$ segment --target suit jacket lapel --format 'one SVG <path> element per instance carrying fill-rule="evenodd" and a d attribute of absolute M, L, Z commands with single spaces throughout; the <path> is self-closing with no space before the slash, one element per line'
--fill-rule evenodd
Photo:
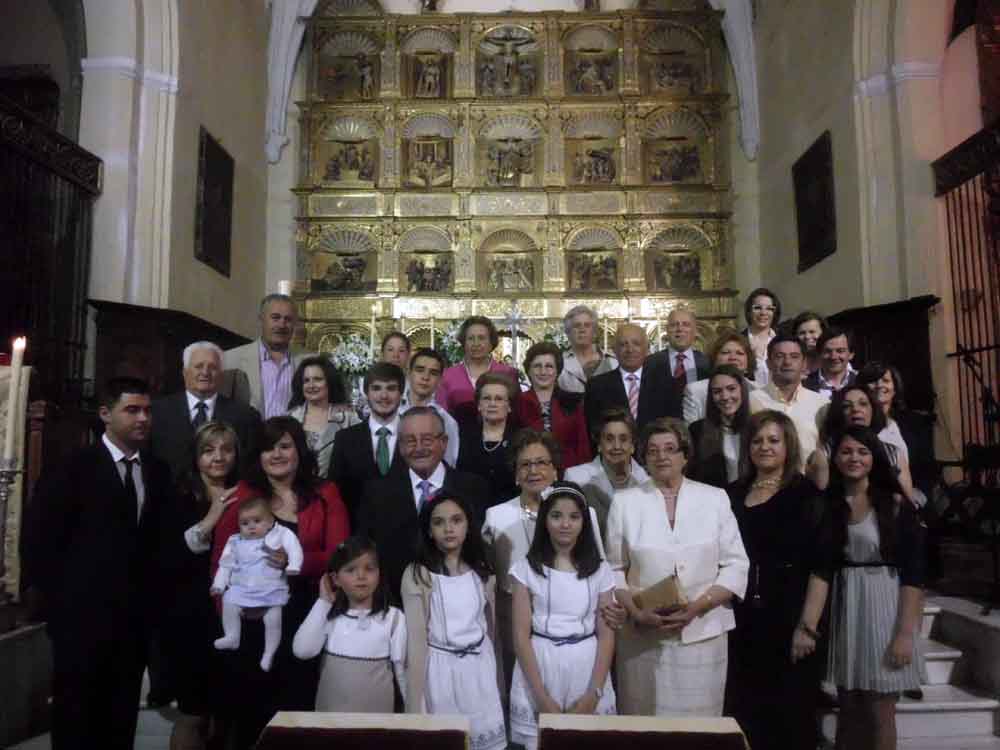
<path fill-rule="evenodd" d="M 102 441 L 98 452 L 99 472 L 100 481 L 103 491 L 109 499 L 110 508 L 111 512 L 123 518 L 128 518 L 134 525 L 138 519 L 133 515 L 121 476 L 111 454 Z"/>
<path fill-rule="evenodd" d="M 368 420 L 361 423 L 363 427 L 362 431 L 365 441 L 361 449 L 363 453 L 364 468 L 362 472 L 365 476 L 379 477 L 381 474 L 378 469 L 375 459 L 373 447 L 373 437 Z"/>

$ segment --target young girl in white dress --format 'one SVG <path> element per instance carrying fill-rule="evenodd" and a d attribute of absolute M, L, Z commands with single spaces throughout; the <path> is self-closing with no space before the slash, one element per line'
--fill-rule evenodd
<path fill-rule="evenodd" d="M 557 482 L 543 492 L 532 544 L 526 558 L 515 563 L 509 572 L 513 583 L 514 646 L 517 658 L 510 695 L 511 741 L 532 750 L 538 745 L 538 713 L 616 714 L 616 700 L 609 676 L 614 650 L 614 633 L 598 614 L 598 608 L 610 604 L 615 583 L 610 567 L 602 560 L 595 542 L 591 516 L 583 492 L 573 482 Z"/>
<path fill-rule="evenodd" d="M 246 608 L 266 608 L 263 618 L 264 632 L 264 651 L 260 664 L 263 671 L 270 671 L 282 635 L 282 607 L 290 600 L 287 576 L 299 574 L 303 561 L 303 550 L 295 533 L 276 522 L 268 500 L 258 497 L 243 501 L 238 513 L 239 532 L 231 536 L 223 549 L 211 588 L 212 595 L 223 595 L 222 620 L 224 635 L 213 643 L 217 650 L 236 650 L 241 642 L 242 611 Z M 288 563 L 283 571 L 269 565 L 269 553 L 280 548 L 287 553 Z"/>
<path fill-rule="evenodd" d="M 406 636 L 405 617 L 399 609 L 390 605 L 386 588 L 381 579 L 376 548 L 371 539 L 353 535 L 335 549 L 329 564 L 328 573 L 321 578 L 319 597 L 293 638 L 292 651 L 297 658 L 308 660 L 323 652 L 315 711 L 371 713 L 392 713 L 394 709 L 394 675 L 401 691 L 405 690 Z"/>
<path fill-rule="evenodd" d="M 410 713 L 459 714 L 469 718 L 471 730 L 470 750 L 500 750 L 508 744 L 500 696 L 503 682 L 495 649 L 495 579 L 486 558 L 481 535 L 477 532 L 482 519 L 473 514 L 466 499 L 444 491 L 422 507 L 416 560 L 403 572 L 402 595 L 408 631 L 408 683 L 406 707 Z"/>

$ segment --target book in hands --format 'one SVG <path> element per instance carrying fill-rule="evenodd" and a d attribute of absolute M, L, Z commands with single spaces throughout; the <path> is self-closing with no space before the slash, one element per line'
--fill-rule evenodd
<path fill-rule="evenodd" d="M 633 595 L 633 601 L 638 608 L 644 610 L 650 610 L 661 616 L 667 616 L 684 608 L 688 603 L 676 575 L 671 575 Z"/>

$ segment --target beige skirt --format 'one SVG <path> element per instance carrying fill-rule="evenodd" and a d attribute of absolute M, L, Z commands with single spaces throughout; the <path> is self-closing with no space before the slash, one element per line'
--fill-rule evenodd
<path fill-rule="evenodd" d="M 394 673 L 389 659 L 359 659 L 323 652 L 315 710 L 327 712 L 394 713 Z"/>
<path fill-rule="evenodd" d="M 617 640 L 617 683 L 619 713 L 626 715 L 663 716 L 722 716 L 728 658 L 728 641 L 726 633 L 706 640 L 684 645 L 678 638 L 658 639 L 639 633 L 633 628 L 628 627 L 621 631 Z"/>

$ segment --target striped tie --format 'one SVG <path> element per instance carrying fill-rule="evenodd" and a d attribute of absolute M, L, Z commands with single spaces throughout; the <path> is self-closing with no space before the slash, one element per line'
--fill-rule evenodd
<path fill-rule="evenodd" d="M 634 373 L 627 375 L 626 379 L 629 383 L 628 392 L 628 399 L 629 409 L 632 415 L 633 419 L 637 420 L 638 416 L 638 408 L 639 392 L 638 379 Z"/>

